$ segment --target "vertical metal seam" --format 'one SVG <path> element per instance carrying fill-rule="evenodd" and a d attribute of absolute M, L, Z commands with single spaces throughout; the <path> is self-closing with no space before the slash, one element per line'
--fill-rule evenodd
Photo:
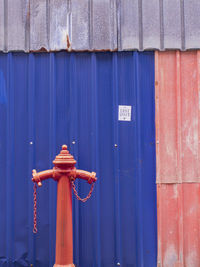
<path fill-rule="evenodd" d="M 6 53 L 8 50 L 8 0 L 4 0 L 4 49 Z"/>
<path fill-rule="evenodd" d="M 69 138 L 70 146 L 72 146 L 72 154 L 73 154 L 76 160 L 78 157 L 78 142 L 79 144 L 78 135 L 79 130 L 78 127 L 78 120 L 77 109 L 78 105 L 77 100 L 78 102 L 78 96 L 76 80 L 77 71 L 76 68 L 76 54 L 72 53 L 71 55 L 70 53 L 70 134 Z M 73 217 L 76 218 L 74 227 L 75 237 L 75 242 L 73 243 L 77 244 L 76 251 L 74 251 L 74 258 L 76 255 L 76 262 L 75 262 L 79 267 L 80 257 L 79 234 L 79 214 L 80 204 L 77 200 L 73 198 L 73 208 L 74 212 Z M 77 186 L 77 192 L 79 192 L 79 186 Z M 76 183 L 79 184 L 79 179 L 77 179 Z M 72 145 L 72 140 L 76 143 Z"/>
<path fill-rule="evenodd" d="M 180 8 L 181 24 L 181 49 L 184 50 L 185 50 L 185 13 L 184 15 L 185 11 L 184 4 L 184 0 L 180 0 Z"/>
<path fill-rule="evenodd" d="M 197 232 L 199 238 L 200 235 L 200 219 L 199 221 L 200 215 L 200 209 L 198 207 L 197 215 L 197 219 L 198 225 L 197 228 L 198 226 Z M 195 184 L 197 185 L 197 207 L 199 205 L 200 201 L 200 183 Z M 198 237 L 198 249 L 200 246 L 200 240 Z"/>
<path fill-rule="evenodd" d="M 198 139 L 197 144 L 197 151 L 196 155 L 193 159 L 194 172 L 196 173 L 195 181 L 198 182 L 199 178 L 199 166 L 198 162 L 199 156 L 199 149 L 198 151 L 199 145 L 199 113 L 198 96 L 199 98 L 198 89 L 199 85 L 198 84 L 199 77 L 198 76 L 199 72 L 198 65 L 198 51 L 194 52 L 195 57 L 195 61 L 196 65 L 195 64 L 196 74 L 196 78 L 195 83 L 196 83 L 192 93 L 195 95 L 197 94 L 194 101 L 198 102 L 197 103 L 197 105 L 192 105 L 193 111 L 194 111 L 194 115 L 197 119 L 197 126 L 196 124 L 197 136 Z M 195 142 L 195 132 L 194 134 L 194 144 Z"/>
<path fill-rule="evenodd" d="M 113 54 L 113 126 L 114 142 L 113 146 L 114 154 L 114 172 L 115 186 L 114 184 L 115 192 L 115 213 L 116 223 L 115 227 L 116 245 L 115 250 L 116 248 L 116 260 L 115 258 L 116 263 L 119 262 L 121 263 L 122 258 L 121 255 L 121 231 L 120 212 L 120 190 L 119 186 L 120 182 L 119 171 L 119 150 L 118 152 L 119 147 L 118 143 L 119 142 L 118 129 L 117 113 L 118 103 L 118 90 L 119 92 L 118 83 L 118 73 L 117 66 L 118 68 L 118 63 L 117 58 L 118 60 L 117 54 L 115 51 Z M 114 147 L 114 143 L 118 145 L 117 147 Z"/>
<path fill-rule="evenodd" d="M 158 267 L 162 267 L 163 266 L 162 261 L 163 257 L 162 252 L 162 239 L 163 241 L 162 232 L 162 212 L 161 208 L 163 204 L 161 203 L 163 203 L 162 199 L 162 195 L 161 184 L 157 184 L 157 236 L 157 261 Z"/>
<path fill-rule="evenodd" d="M 34 245 L 34 240 L 32 232 L 33 220 L 33 184 L 31 180 L 31 172 L 34 167 L 35 167 L 34 156 L 35 139 L 34 132 L 34 114 L 35 114 L 34 110 L 35 96 L 34 98 L 35 78 L 31 78 L 35 76 L 34 54 L 29 54 L 28 59 L 28 71 L 29 75 L 28 82 L 28 115 L 29 121 L 28 119 L 29 125 L 28 124 L 29 139 L 29 166 L 28 168 L 30 176 L 28 177 L 27 178 L 29 182 L 28 192 L 29 200 L 28 206 L 29 210 L 28 214 L 29 216 L 29 224 L 31 227 L 29 230 L 29 246 L 28 244 L 30 259 L 30 263 L 35 265 L 35 261 L 34 252 L 35 254 Z M 33 142 L 31 146 L 30 142 Z"/>
<path fill-rule="evenodd" d="M 98 139 L 99 141 L 98 130 L 98 98 L 97 94 L 98 90 L 97 85 L 97 75 L 96 70 L 97 72 L 96 61 L 96 54 L 92 52 L 92 65 L 91 63 L 92 69 L 92 91 L 94 92 L 93 99 L 93 115 L 92 122 L 94 122 L 93 128 L 94 126 L 95 130 L 95 140 L 93 140 L 93 147 L 96 147 L 96 149 L 94 157 L 92 169 L 94 169 L 97 173 L 98 176 L 99 172 L 99 159 L 98 155 L 99 149 L 99 144 Z M 97 266 L 101 267 L 101 247 L 100 228 L 100 183 L 96 188 L 96 200 L 97 220 L 97 245 L 96 243 L 97 251 Z"/>
<path fill-rule="evenodd" d="M 114 38 L 111 37 L 114 36 L 114 31 L 115 33 L 114 29 L 115 23 L 114 17 L 115 17 L 113 14 L 113 10 L 115 10 L 114 7 L 115 0 L 109 0 L 109 10 L 110 8 L 109 16 L 110 22 L 109 20 L 110 25 L 109 38 L 109 43 L 112 50 L 113 50 L 114 46 Z"/>
<path fill-rule="evenodd" d="M 46 28 L 47 44 L 47 49 L 50 50 L 50 6 L 49 1 L 51 0 L 46 0 Z"/>
<path fill-rule="evenodd" d="M 160 209 L 161 206 L 162 208 L 162 197 L 159 183 L 162 182 L 160 175 L 160 143 L 159 145 L 160 139 L 160 110 L 159 101 L 161 82 L 159 72 L 160 67 L 159 60 L 160 53 L 157 51 L 155 51 L 155 105 L 156 113 L 155 111 L 156 123 L 156 173 L 157 193 L 157 229 L 158 233 L 157 242 L 157 261 L 158 267 L 162 267 L 162 257 L 163 259 L 162 250 L 162 243 L 159 241 L 163 239 L 162 238 L 161 224 L 162 220 L 162 213 Z"/>
<path fill-rule="evenodd" d="M 55 61 L 55 54 L 51 52 L 50 57 L 50 98 L 49 96 L 50 104 L 50 128 L 49 130 L 50 134 L 49 139 L 50 137 L 49 144 L 50 142 L 49 159 L 49 165 L 51 169 L 52 167 L 52 160 L 55 155 L 56 149 L 56 118 L 55 114 L 56 106 L 56 93 L 55 78 L 56 74 Z M 52 251 L 52 235 L 54 228 L 53 229 L 54 223 L 53 225 L 56 208 L 55 193 L 55 182 L 51 183 L 49 183 L 49 244 L 50 242 L 49 249 L 49 257 L 50 265 L 54 264 L 53 260 L 54 251 Z"/>
<path fill-rule="evenodd" d="M 178 254 L 179 256 L 178 261 L 180 265 L 180 266 L 184 266 L 184 247 L 184 238 L 183 240 L 184 234 L 184 218 L 183 218 L 184 200 L 183 185 L 182 183 L 180 187 L 179 184 L 175 184 L 174 186 L 176 186 L 179 193 L 178 204 L 178 215 L 179 213 L 178 219 L 179 217 L 178 223 L 179 221 L 178 226 L 179 244 L 179 249 Z"/>
<path fill-rule="evenodd" d="M 8 85 L 9 91 L 8 104 L 7 123 L 8 121 L 7 128 L 7 146 L 8 150 L 7 157 L 7 168 L 6 166 L 7 174 L 7 181 L 6 179 L 7 185 L 6 183 L 7 189 L 7 194 L 6 198 L 7 204 L 7 256 L 8 262 L 12 261 L 13 260 L 14 252 L 14 247 L 13 249 L 14 243 L 14 210 L 13 212 L 14 204 L 14 196 L 15 192 L 14 183 L 11 181 L 14 181 L 14 163 L 13 165 L 14 159 L 14 133 L 15 129 L 14 114 L 14 97 L 13 76 L 12 78 L 13 72 L 12 70 L 13 66 L 13 57 L 12 53 L 8 53 L 8 64 L 7 68 L 8 78 Z"/>
<path fill-rule="evenodd" d="M 159 57 L 160 55 L 158 51 L 155 51 L 155 105 L 156 113 L 155 111 L 156 125 L 156 183 L 161 182 L 160 171 L 160 143 L 159 145 L 160 139 L 160 114 L 159 97 L 160 93 L 161 81 L 159 75 L 159 67 L 160 69 L 159 62 Z"/>
<path fill-rule="evenodd" d="M 109 35 L 109 44 L 112 50 L 113 48 L 113 41 L 112 37 L 113 33 L 113 26 L 114 22 L 113 15 L 112 9 L 113 11 L 113 1 L 111 0 L 109 0 L 109 22 L 110 26 Z"/>
<path fill-rule="evenodd" d="M 182 159 L 181 155 L 182 151 L 182 137 L 181 128 L 182 122 L 181 124 L 182 119 L 181 112 L 181 75 L 180 56 L 180 52 L 178 51 L 176 51 L 176 90 L 177 94 L 176 98 L 177 110 L 176 118 L 177 128 L 177 177 L 179 182 L 181 182 L 183 178 L 182 177 Z"/>
<path fill-rule="evenodd" d="M 197 56 L 197 82 L 198 98 L 198 150 L 197 159 L 199 163 L 200 157 L 200 50 L 198 50 L 197 53 L 196 58 Z M 198 178 L 200 178 L 200 165 L 198 164 L 198 168 L 197 172 L 198 174 Z"/>
<path fill-rule="evenodd" d="M 88 17 L 89 27 L 89 50 L 92 50 L 93 48 L 93 0 L 88 0 L 88 4 L 89 2 L 88 7 L 89 10 L 88 14 L 89 18 Z"/>
<path fill-rule="evenodd" d="M 10 239 L 10 234 L 11 232 L 9 228 L 10 226 L 10 221 L 9 214 L 10 206 L 9 208 L 10 202 L 9 204 L 10 199 L 9 194 L 10 196 L 10 189 L 11 183 L 8 178 L 9 176 L 9 155 L 8 151 L 10 135 L 10 94 L 10 86 L 9 77 L 10 73 L 9 66 L 9 62 L 8 60 L 7 67 L 7 71 L 8 75 L 7 84 L 8 91 L 7 93 L 8 97 L 7 108 L 8 106 L 7 113 L 7 134 L 6 145 L 7 149 L 6 160 L 7 165 L 6 168 L 6 190 L 6 256 L 8 263 L 10 259 L 10 244 L 12 244 L 11 240 Z M 10 56 L 10 54 L 7 55 Z M 5 8 L 5 5 L 4 6 Z M 9 61 L 9 58 L 8 59 Z"/>
<path fill-rule="evenodd" d="M 138 230 L 137 233 L 137 237 L 139 249 L 138 254 L 139 255 L 137 264 L 142 267 L 144 266 L 144 259 L 143 254 L 144 250 L 143 243 L 143 229 L 141 224 L 143 215 L 142 212 L 142 204 L 141 199 L 142 195 L 141 186 L 142 177 L 140 164 L 141 154 L 142 154 L 141 147 L 141 136 L 140 131 L 141 127 L 141 123 L 140 121 L 141 117 L 140 108 L 141 110 L 140 103 L 140 87 L 139 66 L 139 52 L 135 52 L 134 54 L 135 64 L 135 70 L 136 90 L 136 103 L 137 108 L 136 109 L 136 117 L 137 123 L 136 122 L 137 135 L 137 150 L 136 150 L 138 162 L 137 173 L 137 178 L 138 178 L 136 183 L 137 185 L 137 192 L 138 196 L 137 198 L 139 202 L 138 203 L 138 211 L 137 216 L 138 214 L 137 226 Z"/>
<path fill-rule="evenodd" d="M 161 50 L 164 50 L 164 17 L 163 4 L 163 0 L 159 0 L 159 4 L 160 16 L 160 46 Z"/>
<path fill-rule="evenodd" d="M 182 182 L 183 178 L 182 177 L 182 134 L 181 130 L 182 124 L 182 120 L 181 111 L 182 113 L 181 105 L 182 107 L 181 98 L 181 65 L 180 67 L 181 61 L 180 56 L 180 51 L 176 51 L 176 55 L 175 53 L 176 59 L 176 90 L 177 94 L 176 98 L 177 110 L 176 118 L 177 128 L 177 177 L 179 182 Z M 184 255 L 183 232 L 184 231 L 183 226 L 183 195 L 182 188 L 183 187 L 179 188 L 177 184 L 176 184 L 178 192 L 180 190 L 180 195 L 182 196 L 178 199 L 179 215 L 178 233 L 179 237 L 179 262 L 181 263 L 182 259 L 183 260 L 181 255 Z"/>
<path fill-rule="evenodd" d="M 142 51 L 143 49 L 143 11 L 142 7 L 143 3 L 143 0 L 138 0 L 138 18 L 139 22 L 138 20 L 139 30 L 139 50 Z"/>
<path fill-rule="evenodd" d="M 26 13 L 25 18 L 26 16 L 25 23 L 25 27 L 24 31 L 25 35 L 25 52 L 28 52 L 30 49 L 30 0 L 27 0 L 26 8 L 25 13 Z"/>
<path fill-rule="evenodd" d="M 72 21 L 71 8 L 71 0 L 67 0 L 67 29 L 70 42 L 72 43 L 72 28 L 71 30 L 72 25 Z M 70 49 L 69 47 L 68 49 Z"/>
<path fill-rule="evenodd" d="M 122 10 L 121 5 L 121 1 L 119 0 L 115 0 L 116 2 L 116 11 L 117 27 L 117 50 L 120 51 L 122 50 L 122 42 L 121 37 L 122 39 L 121 32 L 122 34 L 121 29 L 121 12 L 122 12 L 121 8 Z"/>

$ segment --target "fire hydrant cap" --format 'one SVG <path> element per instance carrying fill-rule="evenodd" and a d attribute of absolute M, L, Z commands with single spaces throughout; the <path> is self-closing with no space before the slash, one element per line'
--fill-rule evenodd
<path fill-rule="evenodd" d="M 76 164 L 76 160 L 74 158 L 69 152 L 67 149 L 67 145 L 63 145 L 59 155 L 58 154 L 53 162 L 56 165 L 74 165 Z"/>

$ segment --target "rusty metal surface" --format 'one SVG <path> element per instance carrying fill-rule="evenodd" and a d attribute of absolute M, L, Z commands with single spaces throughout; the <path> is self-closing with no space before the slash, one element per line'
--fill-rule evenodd
<path fill-rule="evenodd" d="M 160 50 L 171 49 L 179 49 L 183 50 L 200 48 L 200 1 L 196 0 L 185 1 L 183 0 L 176 0 L 172 1 L 166 0 L 139 0 L 135 1 L 131 0 L 61 0 L 57 1 L 49 0 L 0 0 L 0 51 L 23 51 L 27 52 L 32 51 L 57 51 L 62 50 L 73 51 L 103 51 L 142 50 L 156 49 Z"/>
<path fill-rule="evenodd" d="M 200 97 L 200 51 L 190 51 L 186 52 L 172 51 L 170 52 L 156 52 L 155 59 L 155 76 L 156 98 L 156 138 L 157 160 L 157 183 L 171 183 L 194 182 L 200 182 L 200 166 L 199 162 L 200 152 L 200 123 L 199 119 L 200 113 L 199 109 Z"/>
<path fill-rule="evenodd" d="M 200 261 L 199 252 L 200 250 L 200 242 L 199 238 L 200 230 L 200 223 L 199 219 L 200 215 L 200 184 L 196 183 L 186 183 L 182 184 L 157 184 L 158 213 L 158 267 L 200 267 Z"/>

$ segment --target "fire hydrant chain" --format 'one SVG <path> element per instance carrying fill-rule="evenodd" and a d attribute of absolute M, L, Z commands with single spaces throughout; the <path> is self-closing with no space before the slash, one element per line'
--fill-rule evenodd
<path fill-rule="evenodd" d="M 85 198 L 80 198 L 77 191 L 75 187 L 74 181 L 72 179 L 71 181 L 72 187 L 75 195 L 78 200 L 84 202 L 85 202 L 90 198 L 94 188 L 94 183 L 91 184 L 91 186 L 90 190 L 88 194 Z"/>
<path fill-rule="evenodd" d="M 35 182 L 33 187 L 34 193 L 33 192 L 34 199 L 34 220 L 33 223 L 34 221 L 33 232 L 35 235 L 37 232 L 37 185 Z"/>
<path fill-rule="evenodd" d="M 37 229 L 37 185 L 38 184 L 34 183 L 33 190 L 34 190 L 33 194 L 34 198 L 34 217 L 33 222 L 34 224 L 33 229 L 33 233 L 36 234 L 38 230 Z M 86 202 L 91 196 L 94 189 L 94 183 L 91 184 L 91 186 L 90 190 L 88 194 L 85 198 L 80 198 L 77 191 L 73 180 L 71 180 L 72 187 L 75 195 L 78 200 L 84 202 Z"/>

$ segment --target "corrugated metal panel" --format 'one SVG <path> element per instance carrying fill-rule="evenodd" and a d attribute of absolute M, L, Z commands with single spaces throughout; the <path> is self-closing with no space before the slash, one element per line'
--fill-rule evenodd
<path fill-rule="evenodd" d="M 200 177 L 199 158 L 200 152 L 199 137 L 200 131 L 199 114 L 200 92 L 200 51 L 186 52 L 156 52 L 155 61 L 156 109 L 156 147 L 157 169 L 157 181 L 158 225 L 158 267 L 199 267 L 200 263 L 199 250 L 200 250 L 199 233 L 200 226 L 199 222 L 200 210 L 200 199 L 199 195 L 200 191 Z"/>
<path fill-rule="evenodd" d="M 164 183 L 200 182 L 200 166 L 199 162 L 200 156 L 200 117 L 199 107 L 200 99 L 200 51 L 188 52 L 180 52 L 156 52 L 156 116 L 157 160 L 157 183 Z"/>
<path fill-rule="evenodd" d="M 186 184 L 161 184 L 157 185 L 158 211 L 158 267 L 200 267 L 200 259 L 199 255 L 200 247 L 199 233 L 200 229 L 200 223 L 199 219 L 200 215 L 200 184 L 184 183 Z"/>
<path fill-rule="evenodd" d="M 71 49 L 78 51 L 87 50 L 89 51 L 94 50 L 143 50 L 156 49 L 160 50 L 169 49 L 195 49 L 200 48 L 200 1 L 196 0 L 185 1 L 181 0 L 167 1 L 169 0 L 139 0 L 135 1 L 131 0 L 67 0 L 61 0 L 57 1 L 47 0 L 28 1 L 14 0 L 0 0 L 0 51 L 14 51 L 19 50 L 28 52 L 42 50 L 51 51 L 66 50 L 71 51 Z"/>
<path fill-rule="evenodd" d="M 85 204 L 80 203 L 75 199 L 73 205 L 74 227 L 74 251 L 75 263 L 82 267 L 103 266 L 107 267 L 120 265 L 125 266 L 140 266 L 151 267 L 156 266 L 156 197 L 155 174 L 155 141 L 154 118 L 154 54 L 149 52 L 142 53 L 84 53 L 80 54 L 60 52 L 47 54 L 30 54 L 18 53 L 0 54 L 0 175 L 1 179 L 0 194 L 0 266 L 30 266 L 30 262 L 37 267 L 52 266 L 54 262 L 56 199 L 56 183 L 52 181 L 46 181 L 38 192 L 38 224 L 39 232 L 35 237 L 32 233 L 33 207 L 31 173 L 31 169 L 44 170 L 52 166 L 52 160 L 59 151 L 62 144 L 67 143 L 71 152 L 78 162 L 79 168 L 97 172 L 98 180 L 92 198 Z M 118 121 L 118 104 L 131 105 L 133 110 L 131 122 Z M 88 184 L 79 182 L 79 193 L 82 197 L 87 194 L 89 189 Z"/>

